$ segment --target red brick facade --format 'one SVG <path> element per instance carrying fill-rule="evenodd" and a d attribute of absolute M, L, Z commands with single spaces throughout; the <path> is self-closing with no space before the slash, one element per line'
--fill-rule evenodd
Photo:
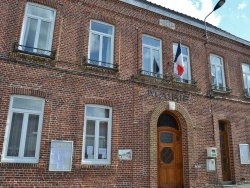
<path fill-rule="evenodd" d="M 223 183 L 220 150 L 220 144 L 219 121 L 227 122 L 228 127 L 231 176 L 232 183 L 243 183 L 250 182 L 250 164 L 240 164 L 239 144 L 250 144 L 250 99 L 244 96 L 244 87 L 241 63 L 250 64 L 250 43 L 242 40 L 216 28 L 214 33 L 209 32 L 209 41 L 205 44 L 204 29 L 118 0 L 36 0 L 28 1 L 51 7 L 56 10 L 56 14 L 52 45 L 52 50 L 56 50 L 56 60 L 17 52 L 13 52 L 13 46 L 20 38 L 26 4 L 27 0 L 2 0 L 0 4 L 1 19 L 0 36 L 0 104 L 1 108 L 0 117 L 0 147 L 2 152 L 4 147 L 6 126 L 10 103 L 10 98 L 13 94 L 39 97 L 45 99 L 45 103 L 40 148 L 39 163 L 35 164 L 9 163 L 0 162 L 0 187 L 48 187 L 52 188 L 103 187 L 150 187 L 154 188 L 158 186 L 158 147 L 157 122 L 160 115 L 166 111 L 173 115 L 177 120 L 181 128 L 182 135 L 183 173 L 183 185 L 188 188 L 211 187 Z M 82 155 L 85 109 L 86 104 L 96 104 L 112 107 L 111 160 L 111 165 L 82 165 Z M 139 74 L 142 67 L 142 37 L 143 33 L 162 40 L 163 75 L 173 75 L 173 44 L 181 40 L 182 44 L 189 48 L 192 79 L 196 81 L 196 85 L 184 84 L 168 79 L 155 78 Z M 85 60 L 88 55 L 90 20 L 98 20 L 114 26 L 114 63 L 119 65 L 117 70 L 98 67 L 85 66 Z M 50 146 L 51 140 L 65 140 L 74 142 L 72 165 L 72 170 L 68 172 L 49 172 Z M 207 97 L 211 87 L 211 75 L 209 59 L 209 54 L 215 54 L 223 58 L 226 86 L 233 90 L 229 93 L 220 93 L 212 92 L 213 97 Z M 206 147 L 217 147 L 216 172 L 206 172 Z M 118 149 L 132 149 L 132 160 L 118 160 Z M 175 29 L 159 25 L 159 19 L 167 20 L 175 24 Z M 167 11 L 153 4 L 137 0 L 143 5 L 151 6 L 160 11 Z M 196 23 L 202 25 L 202 22 L 177 13 L 173 13 Z M 169 101 L 175 101 L 175 110 L 169 110 Z"/>

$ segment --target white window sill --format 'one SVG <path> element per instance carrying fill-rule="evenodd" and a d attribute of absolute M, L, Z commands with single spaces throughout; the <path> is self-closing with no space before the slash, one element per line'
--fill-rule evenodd
<path fill-rule="evenodd" d="M 6 158 L 2 158 L 1 161 L 3 163 L 21 163 L 32 164 L 36 164 L 40 161 L 38 159 L 34 158 L 20 158 L 14 157 L 16 158 L 10 157 Z"/>
<path fill-rule="evenodd" d="M 82 160 L 82 165 L 109 165 L 112 163 L 108 160 Z"/>

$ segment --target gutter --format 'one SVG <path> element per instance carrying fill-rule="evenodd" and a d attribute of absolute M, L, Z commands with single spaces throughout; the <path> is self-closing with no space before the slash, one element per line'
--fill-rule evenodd
<path fill-rule="evenodd" d="M 147 1 L 145 0 L 119 0 L 122 2 L 127 3 L 134 6 L 153 12 L 157 14 L 162 15 L 181 22 L 205 30 L 204 21 L 196 19 L 187 15 L 182 14 L 177 12 L 163 7 Z M 229 33 L 214 26 L 210 24 L 207 24 L 207 31 L 224 37 L 237 42 L 245 45 L 250 47 L 250 42 L 246 40 L 240 38 Z"/>

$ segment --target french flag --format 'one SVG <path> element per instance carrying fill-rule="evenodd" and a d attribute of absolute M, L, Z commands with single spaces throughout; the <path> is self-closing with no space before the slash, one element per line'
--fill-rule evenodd
<path fill-rule="evenodd" d="M 184 72 L 184 66 L 182 54 L 181 49 L 181 45 L 179 41 L 175 57 L 174 63 L 176 64 L 176 68 L 175 73 L 177 70 L 177 73 L 180 77 Z"/>

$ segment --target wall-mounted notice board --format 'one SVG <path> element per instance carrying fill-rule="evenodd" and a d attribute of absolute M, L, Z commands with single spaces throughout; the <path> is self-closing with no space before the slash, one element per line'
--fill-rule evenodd
<path fill-rule="evenodd" d="M 249 151 L 249 145 L 247 144 L 239 144 L 240 154 L 241 165 L 242 164 L 250 164 Z"/>
<path fill-rule="evenodd" d="M 73 141 L 52 140 L 51 140 L 50 158 L 49 167 L 49 171 L 71 171 L 72 163 L 73 144 Z"/>

